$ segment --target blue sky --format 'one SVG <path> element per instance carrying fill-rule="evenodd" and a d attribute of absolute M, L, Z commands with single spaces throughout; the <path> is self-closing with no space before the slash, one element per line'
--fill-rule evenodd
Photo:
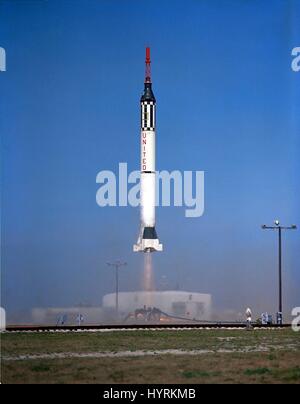
<path fill-rule="evenodd" d="M 285 224 L 300 224 L 299 187 L 300 74 L 291 70 L 291 49 L 300 45 L 300 1 L 219 1 L 209 0 L 165 1 L 94 0 L 0 1 L 0 44 L 7 52 L 7 71 L 0 74 L 0 111 L 2 194 L 2 303 L 11 313 L 35 306 L 61 306 L 82 303 L 100 304 L 102 294 L 112 291 L 114 278 L 105 261 L 121 258 L 129 262 L 121 277 L 121 290 L 138 290 L 142 269 L 142 255 L 132 253 L 132 245 L 136 240 L 139 224 L 139 211 L 130 207 L 100 208 L 96 203 L 96 174 L 101 170 L 117 170 L 119 162 L 128 162 L 129 171 L 139 169 L 139 100 L 143 87 L 145 45 L 151 46 L 153 87 L 157 102 L 157 170 L 205 170 L 205 212 L 203 218 L 185 219 L 184 208 L 158 208 L 157 213 L 157 230 L 166 250 L 154 257 L 155 274 L 158 287 L 164 275 L 171 288 L 178 284 L 181 289 L 212 293 L 215 307 L 242 309 L 250 305 L 258 311 L 277 309 L 277 279 L 276 234 L 260 231 L 260 225 L 278 218 Z M 286 311 L 299 304 L 299 285 L 300 231 L 284 234 L 284 295 Z"/>

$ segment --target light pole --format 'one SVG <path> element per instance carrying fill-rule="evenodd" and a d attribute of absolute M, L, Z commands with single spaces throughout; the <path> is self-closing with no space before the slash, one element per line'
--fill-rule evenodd
<path fill-rule="evenodd" d="M 279 277 L 279 310 L 278 314 L 277 323 L 282 326 L 283 321 L 282 314 L 283 310 L 282 299 L 282 230 L 293 230 L 297 229 L 297 225 L 285 226 L 281 226 L 279 220 L 275 220 L 274 222 L 275 226 L 272 226 L 262 225 L 262 229 L 268 229 L 277 230 L 278 232 L 278 255 Z"/>
<path fill-rule="evenodd" d="M 115 275 L 116 277 L 116 313 L 118 317 L 119 309 L 118 299 L 119 287 L 119 276 L 118 272 L 120 267 L 125 266 L 128 264 L 119 260 L 112 262 L 107 262 L 107 265 L 110 266 L 114 267 L 116 271 Z"/>

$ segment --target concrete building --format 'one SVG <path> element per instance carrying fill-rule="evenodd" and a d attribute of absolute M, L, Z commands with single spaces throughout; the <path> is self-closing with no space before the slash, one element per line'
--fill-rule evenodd
<path fill-rule="evenodd" d="M 31 312 L 32 324 L 64 325 L 93 324 L 108 324 L 118 322 L 123 322 L 129 314 L 145 307 L 156 308 L 174 318 L 175 323 L 177 318 L 182 318 L 202 320 L 211 320 L 211 295 L 198 293 L 179 291 L 157 291 L 151 292 L 137 291 L 135 292 L 119 292 L 118 296 L 119 306 L 119 315 L 117 319 L 116 314 L 116 293 L 107 294 L 103 297 L 102 306 L 91 306 L 40 308 L 34 308 Z"/>

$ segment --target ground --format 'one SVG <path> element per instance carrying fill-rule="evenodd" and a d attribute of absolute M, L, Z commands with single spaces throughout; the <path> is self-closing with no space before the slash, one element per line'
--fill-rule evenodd
<path fill-rule="evenodd" d="M 2 333 L 1 338 L 1 383 L 277 383 L 300 383 L 300 334 L 288 329 L 274 330 L 177 330 L 137 331 L 32 333 L 27 332 L 13 333 Z"/>

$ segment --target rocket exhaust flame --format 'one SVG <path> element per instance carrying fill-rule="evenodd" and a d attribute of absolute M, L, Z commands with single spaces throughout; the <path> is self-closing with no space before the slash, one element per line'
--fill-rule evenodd
<path fill-rule="evenodd" d="M 137 243 L 132 249 L 136 252 L 147 252 L 162 251 L 163 248 L 158 239 L 155 227 L 156 174 L 155 163 L 155 135 L 156 117 L 155 113 L 156 105 L 156 100 L 153 93 L 152 88 L 150 66 L 150 48 L 146 48 L 146 60 L 145 62 L 146 68 L 144 88 L 144 93 L 141 98 L 140 102 L 141 110 L 141 132 L 140 143 L 141 147 L 140 151 L 141 177 L 140 187 L 141 201 L 141 208 L 140 212 L 141 218 L 141 223 L 140 232 Z"/>
<path fill-rule="evenodd" d="M 155 291 L 154 290 L 154 279 L 152 263 L 152 254 L 149 252 L 145 252 L 144 257 L 144 265 L 143 284 L 143 290 L 149 292 Z M 151 302 L 147 302 L 148 306 Z"/>
<path fill-rule="evenodd" d="M 144 304 L 147 308 L 152 307 L 153 307 L 153 293 L 152 293 L 155 289 L 154 278 L 154 274 L 152 262 L 152 256 L 151 251 L 145 251 L 144 258 L 143 256 L 144 261 L 144 265 L 142 283 L 142 290 L 149 293 L 145 294 L 144 300 Z"/>

